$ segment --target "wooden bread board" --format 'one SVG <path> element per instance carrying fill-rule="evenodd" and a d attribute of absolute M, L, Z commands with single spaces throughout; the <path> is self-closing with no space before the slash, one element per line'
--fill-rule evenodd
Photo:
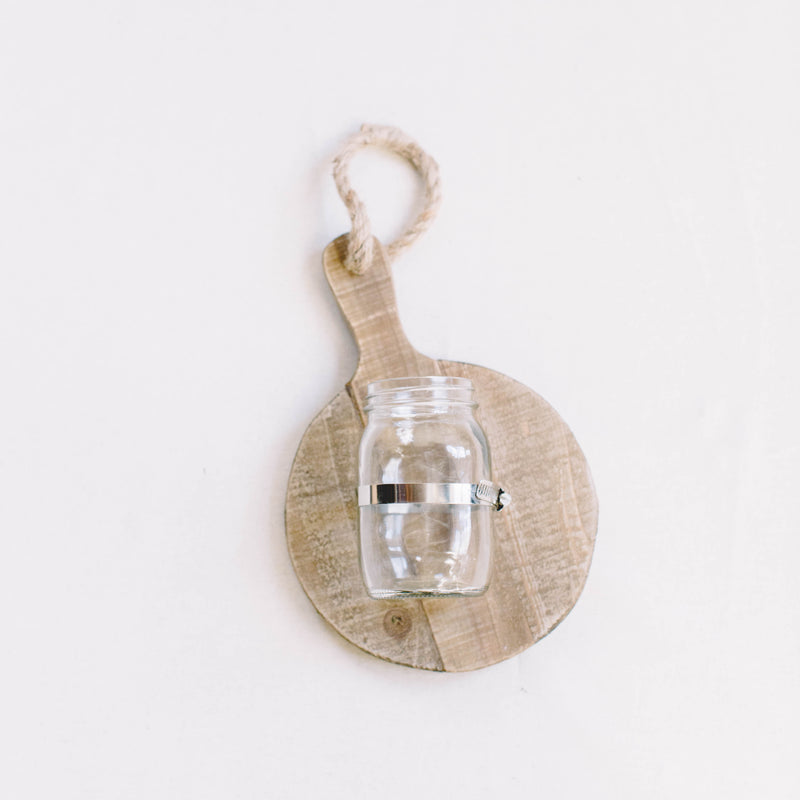
<path fill-rule="evenodd" d="M 313 419 L 299 446 L 290 474 L 285 513 L 288 548 L 297 576 L 315 608 L 341 635 L 368 653 L 399 664 L 431 670 L 459 672 L 488 666 L 520 653 L 552 630 L 574 606 L 587 578 L 596 535 L 598 507 L 588 465 L 570 430 L 552 407 L 536 393 L 511 378 L 481 366 L 428 358 L 411 347 L 400 324 L 385 251 L 376 239 L 372 265 L 363 275 L 354 275 L 344 267 L 346 235 L 328 245 L 322 257 L 326 276 L 356 339 L 360 352 L 357 370 L 348 385 Z M 478 417 L 492 450 L 493 479 L 511 494 L 513 503 L 495 516 L 494 568 L 490 588 L 482 597 L 376 601 L 368 596 L 360 574 L 356 490 L 358 483 L 358 446 L 366 419 L 363 407 L 367 383 L 381 378 L 442 375 L 470 378 L 474 386 Z"/>

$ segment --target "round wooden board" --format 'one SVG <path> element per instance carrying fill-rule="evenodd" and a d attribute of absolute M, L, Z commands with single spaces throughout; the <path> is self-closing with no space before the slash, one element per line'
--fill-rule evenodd
<path fill-rule="evenodd" d="M 370 654 L 404 665 L 439 671 L 464 671 L 489 666 L 521 652 L 553 629 L 573 607 L 587 579 L 597 528 L 597 502 L 588 466 L 574 437 L 556 411 L 536 393 L 505 375 L 472 364 L 428 359 L 410 348 L 397 319 L 392 288 L 382 249 L 376 241 L 376 258 L 367 275 L 353 276 L 342 267 L 343 241 L 339 238 L 326 249 L 324 261 L 327 276 L 359 344 L 361 357 L 354 379 L 313 420 L 300 443 L 291 472 L 286 501 L 286 529 L 289 551 L 300 582 L 319 613 L 344 637 Z M 363 403 L 367 381 L 377 378 L 437 374 L 469 378 L 474 384 L 480 422 L 490 443 L 494 479 L 512 495 L 513 503 L 495 516 L 494 572 L 489 590 L 482 597 L 414 600 L 376 600 L 369 598 L 361 578 L 358 553 L 357 453 L 364 422 Z"/>

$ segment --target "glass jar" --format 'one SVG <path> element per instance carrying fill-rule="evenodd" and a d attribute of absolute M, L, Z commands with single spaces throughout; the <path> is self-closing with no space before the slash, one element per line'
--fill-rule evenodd
<path fill-rule="evenodd" d="M 490 580 L 492 541 L 492 514 L 507 502 L 507 497 L 491 480 L 490 454 L 485 435 L 474 417 L 473 384 L 467 379 L 442 376 L 385 379 L 368 385 L 366 409 L 369 417 L 360 443 L 359 462 L 360 549 L 362 573 L 369 595 L 375 598 L 481 595 L 487 588 Z"/>

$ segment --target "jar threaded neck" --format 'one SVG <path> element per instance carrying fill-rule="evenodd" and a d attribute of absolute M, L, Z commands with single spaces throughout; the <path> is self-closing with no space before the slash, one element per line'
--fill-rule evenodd
<path fill-rule="evenodd" d="M 411 411 L 438 409 L 443 410 L 470 409 L 477 405 L 473 399 L 474 386 L 468 378 L 444 376 L 421 376 L 384 379 L 368 384 L 366 410 L 409 408 Z"/>

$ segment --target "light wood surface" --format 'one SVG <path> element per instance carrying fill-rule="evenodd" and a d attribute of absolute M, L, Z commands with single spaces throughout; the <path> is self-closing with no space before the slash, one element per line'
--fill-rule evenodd
<path fill-rule="evenodd" d="M 464 671 L 488 666 L 521 652 L 553 629 L 573 607 L 587 578 L 597 528 L 597 502 L 587 463 L 571 432 L 552 407 L 532 390 L 502 374 L 476 365 L 431 359 L 417 352 L 408 342 L 398 318 L 394 292 L 384 250 L 376 239 L 372 266 L 362 275 L 351 274 L 343 265 L 345 236 L 327 246 L 323 258 L 325 273 L 359 347 L 359 363 L 351 382 L 313 419 L 298 448 L 290 477 L 286 502 L 286 531 L 289 550 L 298 578 L 318 612 L 345 638 L 369 653 L 400 664 L 433 670 Z M 479 419 L 490 445 L 494 479 L 512 495 L 513 503 L 495 516 L 494 572 L 489 590 L 478 598 L 407 600 L 371 600 L 361 579 L 358 554 L 357 451 L 365 420 L 363 408 L 367 383 L 375 379 L 434 374 L 467 377 L 474 383 Z"/>

